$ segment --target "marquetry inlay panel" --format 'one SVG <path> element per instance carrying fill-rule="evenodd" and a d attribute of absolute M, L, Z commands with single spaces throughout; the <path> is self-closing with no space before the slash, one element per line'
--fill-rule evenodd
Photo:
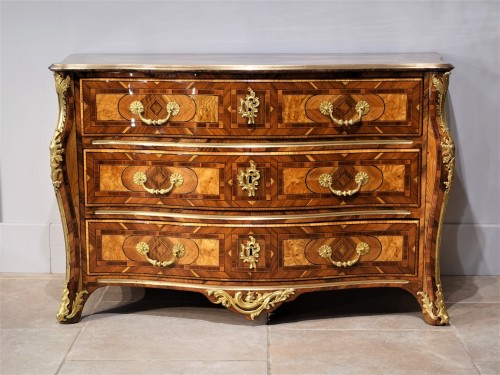
<path fill-rule="evenodd" d="M 84 80 L 82 89 L 84 97 L 83 115 L 86 134 L 119 134 L 123 136 L 140 135 L 160 135 L 197 137 L 222 136 L 306 136 L 319 135 L 326 136 L 352 134 L 363 135 L 418 135 L 421 130 L 421 79 L 395 80 L 371 80 L 333 81 L 294 81 L 246 82 L 164 81 L 145 82 L 141 81 L 119 81 L 105 82 L 94 80 Z M 356 104 L 361 101 L 367 102 L 370 109 L 363 118 L 363 126 L 344 127 L 336 125 L 320 111 L 321 102 L 329 102 L 332 106 L 332 116 L 345 120 L 356 117 Z M 171 117 L 168 122 L 160 126 L 147 125 L 130 109 L 130 105 L 139 100 L 144 107 L 143 118 L 158 120 L 166 117 L 168 103 L 175 102 L 180 106 L 179 113 Z M 251 124 L 238 110 L 242 102 L 247 96 L 250 88 L 260 103 Z"/>
<path fill-rule="evenodd" d="M 309 208 L 341 205 L 345 206 L 420 205 L 420 189 L 418 176 L 420 168 L 420 150 L 407 150 L 403 152 L 371 150 L 341 152 L 333 151 L 315 153 L 297 151 L 293 156 L 286 152 L 272 152 L 267 155 L 243 156 L 208 151 L 205 156 L 188 152 L 175 154 L 156 152 L 103 152 L 99 150 L 86 151 L 85 168 L 87 175 L 86 196 L 88 205 L 116 204 L 123 205 L 134 203 L 150 206 L 165 204 L 176 206 L 185 206 L 188 201 L 193 206 L 234 209 L 241 207 L 287 209 L 291 207 Z M 243 188 L 237 177 L 248 172 L 252 162 L 258 174 L 252 186 Z M 331 190 L 345 192 L 356 188 L 356 177 L 361 173 L 367 173 L 367 182 L 360 186 L 359 191 L 348 197 L 336 194 Z M 182 175 L 182 185 L 172 187 L 171 179 L 173 175 Z M 324 185 L 321 178 L 325 175 L 331 176 L 330 187 Z M 137 181 L 137 173 L 142 173 L 145 182 L 140 185 Z M 164 193 L 154 193 L 163 189 Z"/>

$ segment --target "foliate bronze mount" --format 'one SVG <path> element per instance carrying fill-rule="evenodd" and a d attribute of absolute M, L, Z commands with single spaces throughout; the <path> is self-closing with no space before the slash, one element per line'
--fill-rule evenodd
<path fill-rule="evenodd" d="M 273 307 L 277 304 L 283 302 L 295 293 L 295 289 L 288 288 L 271 292 L 266 292 L 262 293 L 248 290 L 244 296 L 244 292 L 240 291 L 236 292 L 233 296 L 223 290 L 210 289 L 206 291 L 208 295 L 216 298 L 214 303 L 219 304 L 227 308 L 232 308 L 253 320 L 259 316 L 262 311 Z"/>
<path fill-rule="evenodd" d="M 260 246 L 256 240 L 253 236 L 249 236 L 249 241 L 246 241 L 246 244 L 241 243 L 240 259 L 243 260 L 243 263 L 249 263 L 249 269 L 251 270 L 257 268 L 257 264 L 260 250 Z"/>
<path fill-rule="evenodd" d="M 247 168 L 245 172 L 240 170 L 237 178 L 239 185 L 242 191 L 247 191 L 249 197 L 254 197 L 258 186 L 260 177 L 260 173 L 256 167 L 255 161 L 250 160 L 250 167 Z"/>
<path fill-rule="evenodd" d="M 255 119 L 257 118 L 258 108 L 260 104 L 259 98 L 256 96 L 254 91 L 250 88 L 248 88 L 249 94 L 246 95 L 245 99 L 240 99 L 240 105 L 238 109 L 238 113 L 244 118 L 248 118 L 248 124 L 255 124 Z"/>

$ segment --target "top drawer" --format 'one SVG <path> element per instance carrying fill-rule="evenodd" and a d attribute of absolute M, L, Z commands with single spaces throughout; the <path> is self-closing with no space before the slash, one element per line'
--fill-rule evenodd
<path fill-rule="evenodd" d="M 421 134 L 422 82 L 418 77 L 412 79 L 281 81 L 254 82 L 250 81 L 221 81 L 191 80 L 176 81 L 120 80 L 82 80 L 82 97 L 83 135 L 98 135 L 192 137 L 233 137 L 237 138 L 258 137 L 300 137 L 309 136 L 334 137 L 365 136 L 417 136 Z"/>

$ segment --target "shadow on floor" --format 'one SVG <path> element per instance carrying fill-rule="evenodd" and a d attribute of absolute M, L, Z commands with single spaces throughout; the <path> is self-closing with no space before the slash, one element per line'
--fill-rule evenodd
<path fill-rule="evenodd" d="M 357 289 L 315 292 L 303 294 L 293 301 L 285 303 L 271 314 L 264 314 L 254 323 L 259 324 L 276 324 L 309 320 L 325 319 L 346 316 L 373 315 L 420 312 L 420 308 L 416 299 L 409 293 L 404 290 L 395 288 L 370 288 L 368 289 Z M 216 311 L 224 308 L 220 305 L 213 304 L 205 297 L 198 293 L 171 290 L 149 289 L 139 290 L 144 293 L 143 297 L 134 301 L 127 301 L 127 296 L 131 296 L 139 291 L 130 291 L 124 290 L 122 301 L 113 302 L 116 306 L 106 309 L 100 309 L 92 315 L 94 319 L 104 318 L 103 314 L 115 313 L 120 314 L 144 313 L 157 315 L 190 316 L 194 319 L 200 319 L 217 321 L 227 318 L 227 314 L 220 314 Z M 241 316 L 236 319 L 229 319 L 228 323 L 248 325 L 248 321 Z"/>

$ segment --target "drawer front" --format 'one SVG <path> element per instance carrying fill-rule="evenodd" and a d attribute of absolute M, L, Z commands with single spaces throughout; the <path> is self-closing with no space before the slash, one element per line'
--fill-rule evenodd
<path fill-rule="evenodd" d="M 362 135 L 420 135 L 422 120 L 421 113 L 421 99 L 422 81 L 417 78 L 407 80 L 356 80 L 334 81 L 317 81 L 288 84 L 275 84 L 280 106 L 278 113 L 278 126 L 275 134 L 284 135 L 334 135 L 339 136 Z"/>
<path fill-rule="evenodd" d="M 386 222 L 377 221 L 336 223 L 244 225 L 219 225 L 213 224 L 124 221 L 87 221 L 87 265 L 89 274 L 113 274 L 127 272 L 128 276 L 145 274 L 187 278 L 199 278 L 244 280 L 311 279 L 320 277 L 395 274 L 412 274 L 416 272 L 418 241 L 418 221 L 400 221 Z"/>
<path fill-rule="evenodd" d="M 82 80 L 83 107 L 83 133 L 87 135 L 100 135 L 113 134 L 123 136 L 142 135 L 180 137 L 279 137 L 329 136 L 342 137 L 348 136 L 417 135 L 421 133 L 422 118 L 421 114 L 422 80 L 412 79 L 356 80 L 244 82 L 190 81 L 128 81 Z"/>
<path fill-rule="evenodd" d="M 227 84 L 211 82 L 142 81 L 83 80 L 82 86 L 83 104 L 82 108 L 83 124 L 83 135 L 93 135 L 118 134 L 122 136 L 147 135 L 191 136 L 201 134 L 207 135 L 218 129 L 223 135 L 225 126 L 223 102 Z"/>
<path fill-rule="evenodd" d="M 180 152 L 166 152 L 93 150 L 85 150 L 86 202 L 88 206 L 110 205 L 114 206 L 139 205 L 146 207 L 163 206 L 188 208 L 199 207 L 215 209 L 276 209 L 283 210 L 291 208 L 306 209 L 325 207 L 418 206 L 420 202 L 420 182 L 418 178 L 420 169 L 420 149 L 394 151 L 386 150 L 294 152 L 292 156 L 286 152 L 270 152 L 265 155 L 240 155 L 206 152 L 184 155 Z"/>

